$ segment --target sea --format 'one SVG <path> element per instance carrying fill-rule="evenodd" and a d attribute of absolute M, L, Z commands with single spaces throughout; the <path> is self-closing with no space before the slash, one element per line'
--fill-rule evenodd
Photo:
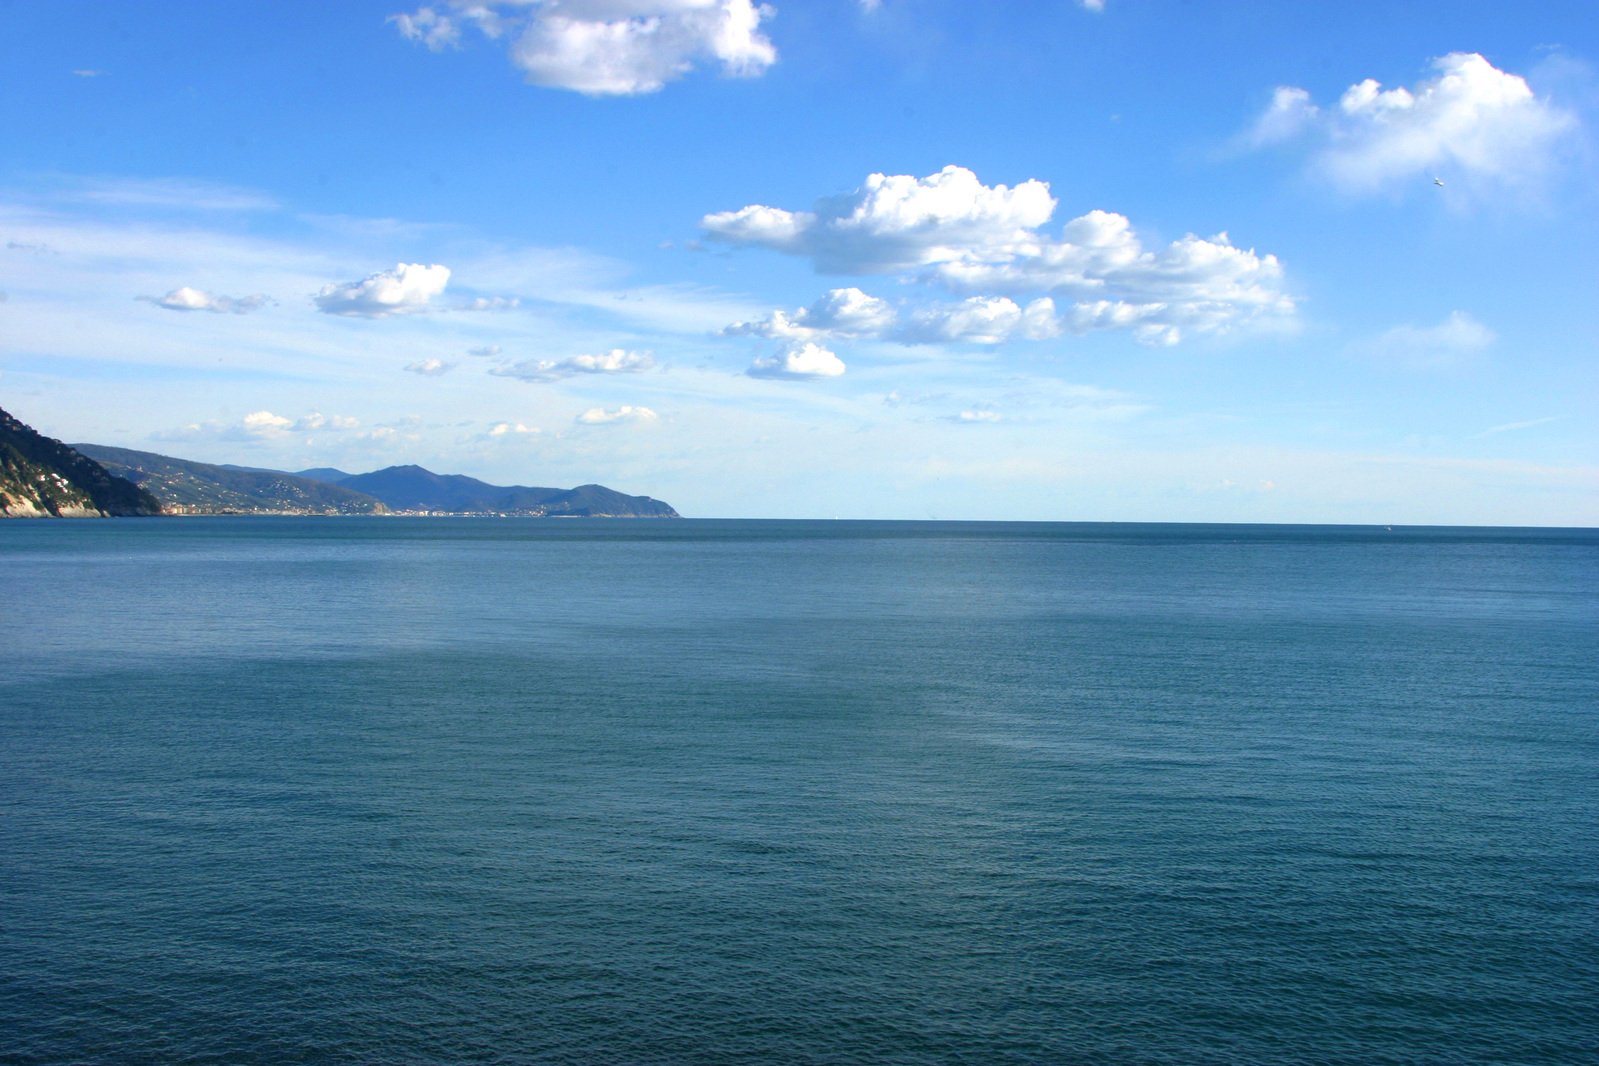
<path fill-rule="evenodd" d="M 0 1063 L 1004 1064 L 1009 1063 L 1591 1063 L 1599 1061 L 1599 531 L 1575 529 L 793 521 L 231 517 L 0 522 Z"/>

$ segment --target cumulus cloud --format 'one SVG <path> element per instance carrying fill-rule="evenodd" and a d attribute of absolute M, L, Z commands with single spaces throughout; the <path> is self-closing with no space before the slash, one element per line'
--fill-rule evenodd
<path fill-rule="evenodd" d="M 779 310 L 759 321 L 734 323 L 722 331 L 724 335 L 750 335 L 771 338 L 806 338 L 821 334 L 840 336 L 881 336 L 894 325 L 896 314 L 886 301 L 869 295 L 856 287 L 832 289 L 810 306 L 788 313 Z"/>
<path fill-rule="evenodd" d="M 241 428 L 249 435 L 266 437 L 279 435 L 290 430 L 294 424 L 293 420 L 274 414 L 266 409 L 248 414 L 242 419 Z"/>
<path fill-rule="evenodd" d="M 456 364 L 452 362 L 447 362 L 438 358 L 428 358 L 407 364 L 403 369 L 410 372 L 425 376 L 436 376 L 441 375 L 454 368 Z"/>
<path fill-rule="evenodd" d="M 1032 179 L 1015 187 L 983 185 L 972 171 L 953 165 L 925 178 L 874 173 L 854 193 L 821 199 L 810 212 L 793 212 L 760 204 L 705 216 L 701 224 L 710 237 L 734 244 L 758 246 L 810 258 L 819 272 L 855 274 L 892 273 L 971 257 L 994 258 L 1010 255 L 1037 239 L 1033 231 L 1048 220 L 1056 205 L 1046 183 Z"/>
<path fill-rule="evenodd" d="M 1366 346 L 1371 354 L 1404 365 L 1419 367 L 1451 365 L 1483 351 L 1492 345 L 1497 338 L 1494 332 L 1467 313 L 1456 310 L 1437 325 L 1429 327 L 1402 325 L 1385 331 Z"/>
<path fill-rule="evenodd" d="M 489 374 L 536 382 L 554 381 L 581 374 L 639 373 L 652 369 L 656 364 L 652 353 L 614 349 L 607 353 L 579 355 L 562 360 L 524 360 L 491 368 Z"/>
<path fill-rule="evenodd" d="M 327 313 L 354 317 L 379 318 L 428 310 L 429 301 L 445 291 L 451 271 L 445 266 L 399 263 L 391 270 L 375 273 L 358 282 L 326 286 L 313 298 L 320 311 Z"/>
<path fill-rule="evenodd" d="M 273 303 L 265 294 L 254 294 L 241 297 L 232 297 L 210 293 L 186 286 L 172 290 L 162 297 L 140 296 L 135 298 L 169 310 L 189 312 L 200 311 L 219 313 L 246 314 Z"/>
<path fill-rule="evenodd" d="M 459 46 L 463 26 L 472 25 L 487 38 L 507 41 L 511 59 L 530 83 L 597 96 L 650 94 L 708 62 L 718 65 L 724 75 L 740 77 L 758 76 L 777 61 L 776 49 L 761 31 L 761 23 L 775 14 L 773 8 L 747 0 L 449 0 L 448 7 L 429 6 L 390 18 L 402 35 L 435 51 Z"/>
<path fill-rule="evenodd" d="M 656 420 L 659 416 L 651 408 L 641 406 L 623 405 L 614 409 L 592 408 L 577 416 L 576 422 L 586 425 L 600 425 L 627 422 L 648 422 Z"/>
<path fill-rule="evenodd" d="M 971 171 L 951 165 L 926 178 L 874 174 L 854 193 L 819 200 L 811 211 L 795 212 L 762 204 L 705 216 L 701 224 L 709 237 L 734 245 L 760 247 L 806 258 L 822 273 L 897 274 L 948 289 L 976 294 L 958 308 L 923 310 L 899 335 L 906 340 L 966 339 L 993 342 L 1013 336 L 1049 337 L 1063 329 L 1053 301 L 1064 299 L 1076 305 L 1064 321 L 1078 330 L 1129 327 L 1145 343 L 1172 343 L 1188 332 L 1225 332 L 1246 323 L 1291 319 L 1296 311 L 1277 258 L 1233 245 L 1225 232 L 1205 239 L 1191 234 L 1158 249 L 1147 249 L 1125 216 L 1097 209 L 1068 221 L 1057 238 L 1042 230 L 1057 206 L 1046 183 L 1033 179 L 1012 187 L 983 185 Z M 802 337 L 819 332 L 815 310 L 730 326 L 729 332 Z M 1138 308 L 1136 315 L 1106 311 L 1120 304 Z M 1017 298 L 1031 298 L 1025 309 Z"/>
<path fill-rule="evenodd" d="M 757 358 L 746 372 L 749 376 L 759 378 L 790 379 L 812 379 L 836 377 L 845 373 L 846 365 L 834 352 L 812 341 L 807 341 L 792 346 L 780 353 Z"/>
<path fill-rule="evenodd" d="M 1308 132 L 1319 141 L 1313 163 L 1315 171 L 1340 189 L 1356 195 L 1377 192 L 1427 176 L 1441 175 L 1473 185 L 1518 186 L 1536 179 L 1552 163 L 1557 145 L 1578 126 L 1575 116 L 1534 93 L 1522 77 L 1497 69 L 1479 53 L 1451 53 L 1430 62 L 1434 76 L 1411 87 L 1386 88 L 1370 77 L 1347 88 L 1334 107 L 1317 107 L 1305 89 L 1278 87 L 1269 108 L 1257 120 L 1248 139 L 1257 145 L 1287 140 Z"/>

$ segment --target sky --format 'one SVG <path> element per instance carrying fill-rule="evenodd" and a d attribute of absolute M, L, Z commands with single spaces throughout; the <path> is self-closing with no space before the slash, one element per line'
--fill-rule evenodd
<path fill-rule="evenodd" d="M 1389 3 L 1136 0 L 432 0 L 0 1 L 0 407 L 50 436 L 226 464 L 362 472 L 405 462 L 494 482 L 564 487 L 592 482 L 665 500 L 688 517 L 1290 522 L 1599 526 L 1599 14 L 1591 1 Z"/>

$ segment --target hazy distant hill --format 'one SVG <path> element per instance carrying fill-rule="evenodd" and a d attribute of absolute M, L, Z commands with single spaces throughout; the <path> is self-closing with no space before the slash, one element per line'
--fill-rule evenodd
<path fill-rule="evenodd" d="M 334 468 L 324 467 L 295 471 L 296 476 L 329 483 L 336 484 L 352 476 L 350 473 Z"/>
<path fill-rule="evenodd" d="M 398 466 L 344 478 L 337 484 L 374 496 L 394 510 L 463 513 L 496 513 L 551 516 L 679 518 L 669 505 L 649 497 L 627 495 L 599 485 L 585 485 L 570 489 L 493 485 L 462 475 L 439 475 L 418 466 Z"/>
<path fill-rule="evenodd" d="M 154 495 L 172 513 L 201 514 L 379 514 L 389 510 L 381 501 L 352 489 L 282 472 L 200 463 L 141 451 L 81 443 L 75 448 Z"/>
<path fill-rule="evenodd" d="M 90 517 L 155 515 L 161 512 L 161 504 L 151 494 L 106 470 L 103 466 L 68 445 L 42 435 L 0 409 L 0 517 Z"/>

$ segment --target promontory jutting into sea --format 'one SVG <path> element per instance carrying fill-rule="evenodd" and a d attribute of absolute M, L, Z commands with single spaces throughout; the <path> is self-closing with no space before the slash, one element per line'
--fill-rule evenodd
<path fill-rule="evenodd" d="M 1581 1062 L 1596 1047 L 1599 778 L 1599 532 L 1587 530 L 971 523 L 233 517 L 0 522 L 8 607 L 0 615 L 0 892 L 0 1046 L 14 1063 L 166 1061 L 513 1062 Z"/>
<path fill-rule="evenodd" d="M 395 466 L 356 476 L 330 467 L 295 472 L 207 464 L 123 448 L 89 444 L 70 446 L 44 436 L 0 409 L 0 517 L 141 517 L 155 515 L 368 515 L 385 514 L 675 518 L 679 515 L 662 501 L 624 494 L 594 483 L 568 490 L 522 486 L 496 486 L 462 475 L 439 475 L 414 465 Z"/>

